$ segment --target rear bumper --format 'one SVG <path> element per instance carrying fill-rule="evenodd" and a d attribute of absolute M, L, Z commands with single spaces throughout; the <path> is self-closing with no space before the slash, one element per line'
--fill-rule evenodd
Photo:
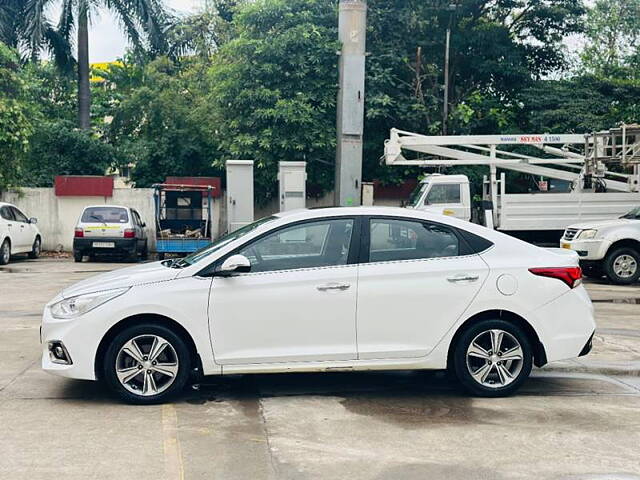
<path fill-rule="evenodd" d="M 85 237 L 81 238 L 74 238 L 73 245 L 73 250 L 77 252 L 87 253 L 90 252 L 101 252 L 105 253 L 116 252 L 120 252 L 133 253 L 137 245 L 138 239 L 134 238 L 98 237 L 94 238 L 90 237 Z M 110 248 L 100 247 L 94 247 L 93 242 L 108 242 L 113 243 L 114 247 Z"/>
<path fill-rule="evenodd" d="M 590 298 L 582 285 L 567 292 L 554 300 L 531 312 L 527 317 L 531 318 L 545 351 L 548 362 L 570 359 L 587 354 L 590 350 L 591 341 L 596 327 L 594 317 L 594 310 Z"/>

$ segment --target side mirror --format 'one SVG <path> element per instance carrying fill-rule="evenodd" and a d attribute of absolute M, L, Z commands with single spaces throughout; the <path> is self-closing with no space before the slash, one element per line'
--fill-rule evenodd
<path fill-rule="evenodd" d="M 226 259 L 216 272 L 220 276 L 229 276 L 234 273 L 245 273 L 250 272 L 251 264 L 248 258 L 242 255 L 233 255 Z"/>
<path fill-rule="evenodd" d="M 141 225 L 142 228 L 145 228 L 146 227 L 146 223 L 144 222 L 142 222 Z"/>
<path fill-rule="evenodd" d="M 32 224 L 37 224 L 38 220 L 36 219 L 38 218 L 32 217 L 29 219 L 29 223 Z"/>

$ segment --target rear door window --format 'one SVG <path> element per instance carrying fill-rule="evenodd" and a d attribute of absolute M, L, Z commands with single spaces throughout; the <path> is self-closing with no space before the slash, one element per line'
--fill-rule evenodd
<path fill-rule="evenodd" d="M 1 217 L 6 220 L 10 221 L 14 221 L 15 219 L 12 211 L 9 207 L 5 206 L 0 208 L 0 217 Z"/>
<path fill-rule="evenodd" d="M 369 262 L 379 262 L 422 259 L 450 257 L 460 255 L 460 241 L 453 231 L 444 226 L 416 221 L 396 219 L 370 219 L 370 233 Z"/>
<path fill-rule="evenodd" d="M 84 210 L 81 220 L 84 223 L 116 223 L 120 224 L 129 222 L 129 217 L 126 208 L 110 207 L 91 207 Z"/>

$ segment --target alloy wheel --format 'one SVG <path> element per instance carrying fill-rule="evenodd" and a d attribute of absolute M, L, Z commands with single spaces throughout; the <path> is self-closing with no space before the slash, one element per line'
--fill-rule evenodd
<path fill-rule="evenodd" d="M 115 368 L 116 375 L 121 385 L 129 392 L 139 396 L 150 396 L 157 395 L 165 391 L 174 383 L 179 370 L 178 356 L 173 346 L 161 336 L 150 334 L 136 336 L 125 343 L 120 349 L 116 357 Z"/>
<path fill-rule="evenodd" d="M 479 333 L 472 341 L 466 351 L 466 364 L 470 375 L 480 385 L 491 388 L 500 388 L 508 385 L 517 379 L 523 367 L 524 352 L 521 345 L 514 335 L 502 329 L 490 329 Z"/>
<path fill-rule="evenodd" d="M 616 275 L 621 278 L 630 278 L 637 273 L 638 266 L 637 261 L 632 255 L 622 254 L 615 258 L 613 264 L 613 270 Z"/>

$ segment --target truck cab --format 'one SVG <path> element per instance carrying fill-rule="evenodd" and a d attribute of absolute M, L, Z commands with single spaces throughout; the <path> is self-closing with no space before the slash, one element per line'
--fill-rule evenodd
<path fill-rule="evenodd" d="M 469 184 L 469 178 L 465 175 L 452 175 L 430 174 L 422 179 L 410 197 L 407 207 L 421 210 L 425 210 L 433 213 L 451 216 L 467 221 L 471 221 L 471 200 Z"/>

